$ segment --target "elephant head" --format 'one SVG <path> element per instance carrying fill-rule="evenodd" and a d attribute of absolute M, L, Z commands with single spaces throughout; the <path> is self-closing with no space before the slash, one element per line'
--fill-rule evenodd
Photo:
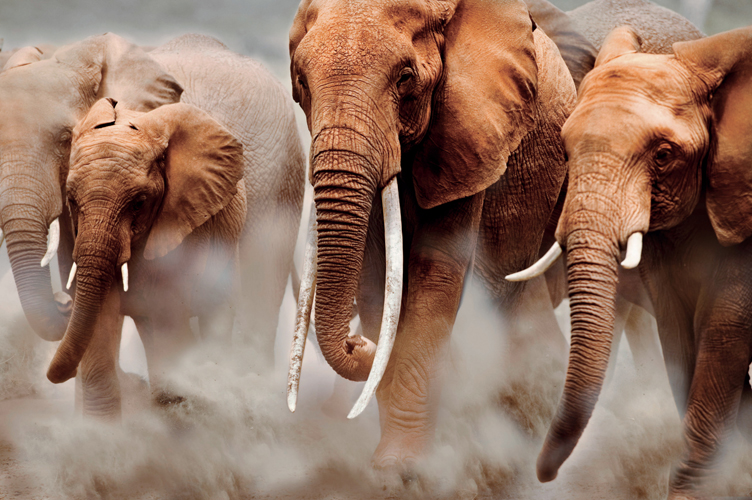
<path fill-rule="evenodd" d="M 125 101 L 135 109 L 148 110 L 165 103 L 178 101 L 182 89 L 172 77 L 166 74 L 157 63 L 135 46 L 112 34 L 94 37 L 59 49 L 52 59 L 41 60 L 38 50 L 19 50 L 0 73 L 0 225 L 5 237 L 15 281 L 26 317 L 34 330 L 42 337 L 49 340 L 59 340 L 64 334 L 68 320 L 63 307 L 68 298 L 57 305 L 54 298 L 47 264 L 56 252 L 59 233 L 70 246 L 73 238 L 64 203 L 65 195 L 64 181 L 68 171 L 71 130 L 100 95 L 110 95 Z M 67 274 L 68 261 L 61 261 L 61 273 Z M 50 247 L 46 247 L 49 227 Z"/>
<path fill-rule="evenodd" d="M 402 286 L 402 256 L 388 253 L 402 249 L 399 202 L 396 192 L 396 176 L 413 187 L 419 206 L 426 209 L 476 194 L 496 182 L 506 169 L 507 158 L 533 126 L 538 73 L 533 24 L 523 0 L 377 1 L 303 0 L 290 31 L 291 72 L 294 98 L 305 111 L 312 138 L 309 176 L 314 188 L 317 237 L 315 284 L 317 337 L 326 361 L 343 377 L 357 381 L 368 377 L 376 357 L 381 374 L 390 354 L 383 350 L 386 328 L 396 329 Z M 387 263 L 400 261 L 387 276 L 387 302 L 395 306 L 385 308 L 378 348 L 361 336 L 348 336 L 351 307 L 361 271 L 368 223 L 374 196 L 381 191 L 384 202 L 387 249 Z M 297 376 L 291 367 L 290 391 L 297 392 Z M 299 356 L 293 353 L 293 363 L 299 372 Z"/>
<path fill-rule="evenodd" d="M 187 236 L 227 206 L 236 195 L 244 173 L 243 146 L 221 125 L 206 113 L 191 105 L 180 103 L 165 105 L 147 113 L 121 109 L 112 98 L 99 100 L 73 131 L 70 172 L 67 181 L 68 203 L 77 236 L 73 253 L 75 277 L 78 287 L 70 324 L 49 368 L 48 378 L 57 384 L 72 376 L 88 345 L 101 306 L 120 270 L 124 292 L 128 292 L 128 263 L 137 251 L 147 260 L 161 258 L 179 246 Z M 243 223 L 242 219 L 231 228 L 237 234 L 224 236 L 238 239 Z"/>
<path fill-rule="evenodd" d="M 704 195 L 707 212 L 720 244 L 736 245 L 752 235 L 752 39 L 752 28 L 745 28 L 694 41 L 675 43 L 671 55 L 648 55 L 640 52 L 641 40 L 628 26 L 613 31 L 602 47 L 593 70 L 583 81 L 577 106 L 562 130 L 570 167 L 569 188 L 555 238 L 567 250 L 572 336 L 569 364 L 563 395 L 538 460 L 538 477 L 543 481 L 552 480 L 579 440 L 598 399 L 607 366 L 614 323 L 614 310 L 619 252 L 626 247 L 625 268 L 639 265 L 643 233 L 671 228 L 683 221 L 697 208 Z"/>

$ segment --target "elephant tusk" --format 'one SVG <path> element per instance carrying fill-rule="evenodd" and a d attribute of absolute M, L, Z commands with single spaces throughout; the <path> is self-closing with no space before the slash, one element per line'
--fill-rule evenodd
<path fill-rule="evenodd" d="M 127 262 L 122 265 L 121 270 L 122 275 L 123 285 L 124 292 L 127 292 L 129 288 L 129 274 L 128 269 Z"/>
<path fill-rule="evenodd" d="M 641 258 L 643 235 L 641 232 L 636 232 L 629 236 L 627 243 L 627 247 L 625 259 L 621 263 L 622 267 L 626 269 L 634 269 L 639 265 Z"/>
<path fill-rule="evenodd" d="M 515 282 L 520 281 L 526 281 L 539 276 L 546 272 L 556 261 L 562 253 L 562 250 L 558 242 L 555 242 L 548 252 L 534 264 L 528 268 L 519 272 L 506 276 L 506 280 Z"/>
<path fill-rule="evenodd" d="M 73 262 L 69 276 L 66 286 L 66 289 L 69 290 L 72 285 L 73 281 L 74 280 L 77 268 L 77 263 Z"/>
<path fill-rule="evenodd" d="M 290 362 L 287 389 L 287 400 L 289 411 L 294 412 L 296 408 L 303 356 L 310 323 L 316 285 L 317 265 L 317 232 L 315 204 L 312 204 L 307 235 L 305 255 L 297 304 L 296 325 L 290 353 Z"/>
<path fill-rule="evenodd" d="M 0 246 L 2 246 L 2 244 L 5 238 L 5 236 L 1 228 L 0 230 Z"/>
<path fill-rule="evenodd" d="M 364 388 L 361 394 L 349 414 L 347 419 L 352 419 L 362 413 L 374 395 L 385 372 L 395 340 L 401 309 L 403 281 L 403 244 L 398 182 L 395 176 L 387 185 L 382 192 L 382 199 L 385 233 L 386 273 L 384 306 L 379 337 L 373 364 Z"/>
<path fill-rule="evenodd" d="M 60 227 L 58 217 L 50 224 L 48 232 L 49 239 L 46 253 L 41 261 L 41 267 L 46 267 L 50 262 L 57 252 L 60 240 Z"/>

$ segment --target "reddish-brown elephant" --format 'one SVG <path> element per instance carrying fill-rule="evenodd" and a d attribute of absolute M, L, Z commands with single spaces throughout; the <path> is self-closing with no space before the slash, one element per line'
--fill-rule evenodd
<path fill-rule="evenodd" d="M 290 408 L 295 409 L 302 347 L 315 289 L 316 334 L 326 361 L 344 378 L 369 381 L 351 416 L 357 415 L 375 392 L 378 399 L 382 434 L 373 462 L 378 468 L 409 467 L 427 452 L 433 440 L 440 386 L 438 382 L 466 276 L 474 268 L 522 345 L 546 345 L 533 350 L 538 361 L 560 359 L 567 348 L 553 315 L 543 278 L 527 284 L 505 282 L 502 278 L 520 264 L 534 262 L 565 175 L 563 149 L 557 135 L 574 102 L 574 84 L 556 46 L 533 22 L 523 0 L 426 2 L 421 0 L 379 1 L 303 1 L 290 32 L 291 71 L 294 97 L 305 111 L 312 136 L 310 178 L 314 188 L 316 213 L 303 280 L 288 390 Z M 356 299 L 365 336 L 347 336 L 352 300 Z"/>
<path fill-rule="evenodd" d="M 752 156 L 752 28 L 744 28 L 693 41 L 676 43 L 670 55 L 642 54 L 642 39 L 626 26 L 612 32 L 600 51 L 595 68 L 583 81 L 577 106 L 562 131 L 570 166 L 569 190 L 556 234 L 557 244 L 567 249 L 572 329 L 572 346 L 563 396 L 538 460 L 538 476 L 542 481 L 552 480 L 579 440 L 596 404 L 608 362 L 613 327 L 619 251 L 626 248 L 626 264 L 637 264 L 654 306 L 666 364 L 677 405 L 684 418 L 687 453 L 671 476 L 669 498 L 694 498 L 702 492 L 702 479 L 708 474 L 725 435 L 736 421 L 742 431 L 750 432 L 750 394 L 747 371 L 752 357 L 752 242 L 751 166 Z"/>

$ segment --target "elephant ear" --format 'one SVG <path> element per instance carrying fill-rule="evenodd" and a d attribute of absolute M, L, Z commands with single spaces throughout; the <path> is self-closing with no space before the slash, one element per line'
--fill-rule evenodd
<path fill-rule="evenodd" d="M 641 52 L 642 40 L 632 27 L 628 26 L 621 26 L 611 31 L 605 39 L 595 62 L 595 67 L 605 64 L 614 59 L 623 55 Z"/>
<path fill-rule="evenodd" d="M 745 27 L 699 40 L 674 44 L 674 51 L 678 59 L 688 65 L 693 74 L 697 74 L 707 85 L 711 96 L 712 122 L 711 136 L 713 140 L 706 164 L 708 185 L 706 199 L 708 214 L 720 243 L 724 245 L 738 244 L 752 235 L 752 27 Z"/>
<path fill-rule="evenodd" d="M 579 88 L 581 82 L 584 77 L 594 66 L 598 51 L 575 27 L 573 22 L 569 16 L 547 0 L 525 0 L 534 21 L 548 36 L 556 45 L 575 83 L 575 87 Z"/>
<path fill-rule="evenodd" d="M 2 69 L 4 71 L 17 67 L 27 65 L 41 60 L 43 53 L 38 47 L 27 46 L 16 51 L 6 62 Z"/>
<path fill-rule="evenodd" d="M 54 57 L 57 61 L 88 73 L 94 82 L 95 98 L 111 97 L 118 101 L 121 108 L 146 112 L 163 105 L 178 102 L 183 89 L 177 81 L 163 69 L 159 63 L 137 46 L 114 34 L 108 33 L 103 35 L 94 36 L 80 42 L 59 49 Z"/>
<path fill-rule="evenodd" d="M 183 102 L 160 107 L 133 120 L 131 124 L 156 138 L 165 147 L 163 160 L 165 184 L 165 194 L 159 214 L 153 225 L 146 244 L 144 255 L 147 260 L 163 256 L 178 246 L 189 233 L 206 222 L 228 204 L 237 193 L 237 185 L 244 175 L 243 148 L 228 130 L 202 110 Z"/>
<path fill-rule="evenodd" d="M 532 20 L 523 1 L 460 0 L 457 5 L 447 8 L 447 12 L 455 11 L 444 27 L 445 46 L 443 80 L 435 91 L 432 108 L 432 121 L 426 136 L 416 148 L 413 176 L 417 199 L 421 207 L 430 208 L 480 192 L 498 180 L 505 171 L 508 157 L 519 145 L 523 138 L 534 126 L 534 111 L 537 88 L 537 70 Z"/>

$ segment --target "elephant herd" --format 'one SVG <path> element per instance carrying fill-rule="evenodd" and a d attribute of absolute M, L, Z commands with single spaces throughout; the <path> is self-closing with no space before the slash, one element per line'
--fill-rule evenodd
<path fill-rule="evenodd" d="M 568 362 L 562 394 L 537 462 L 538 479 L 551 482 L 576 445 L 592 414 L 605 379 L 617 324 L 624 324 L 619 301 L 637 304 L 655 317 L 671 389 L 683 421 L 686 451 L 670 476 L 669 499 L 699 498 L 724 440 L 736 428 L 752 440 L 752 393 L 747 372 L 752 356 L 752 194 L 752 26 L 707 37 L 681 16 L 644 0 L 596 0 L 566 14 L 544 0 L 303 0 L 292 23 L 289 40 L 292 99 L 303 109 L 311 136 L 308 176 L 314 190 L 290 361 L 287 404 L 295 412 L 306 340 L 314 313 L 316 338 L 324 359 L 342 378 L 367 382 L 349 417 L 354 419 L 376 395 L 381 432 L 373 467 L 402 474 L 431 452 L 449 340 L 466 283 L 471 275 L 485 288 L 505 322 L 513 353 L 531 363 Z M 55 49 L 19 49 L 0 71 L 0 222 L 22 306 L 31 327 L 45 340 L 61 341 L 46 373 L 52 383 L 78 379 L 77 403 L 85 415 L 119 419 L 123 378 L 117 360 L 124 315 L 134 320 L 146 352 L 152 398 L 179 402 L 163 378 L 183 352 L 204 337 L 232 342 L 233 330 L 262 354 L 259 373 L 271 370 L 278 315 L 289 274 L 298 276 L 291 260 L 302 212 L 306 162 L 288 93 L 262 66 L 204 35 L 184 35 L 156 48 L 143 48 L 108 33 Z M 569 347 L 557 326 L 552 307 L 568 294 L 572 333 Z M 53 292 L 48 264 L 55 254 L 68 292 Z M 356 310 L 363 328 L 353 335 L 348 324 Z M 198 339 L 189 325 L 198 317 Z"/>

